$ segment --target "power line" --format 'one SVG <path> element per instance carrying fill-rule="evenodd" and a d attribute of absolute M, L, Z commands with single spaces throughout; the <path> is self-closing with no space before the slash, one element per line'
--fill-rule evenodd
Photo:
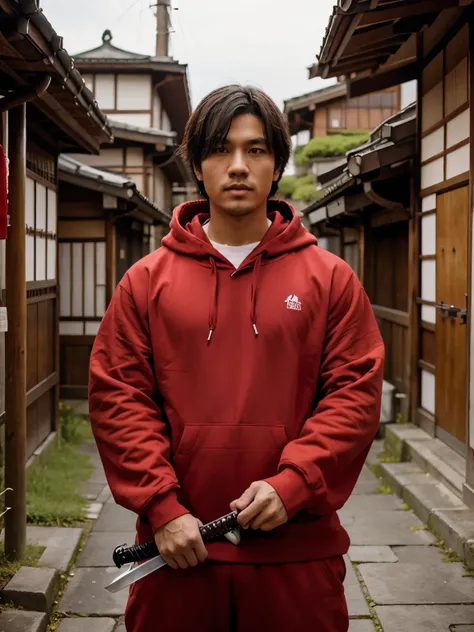
<path fill-rule="evenodd" d="M 143 0 L 134 0 L 118 17 L 114 22 L 117 22 L 121 20 L 127 12 L 137 5 L 138 3 L 142 1 Z"/>

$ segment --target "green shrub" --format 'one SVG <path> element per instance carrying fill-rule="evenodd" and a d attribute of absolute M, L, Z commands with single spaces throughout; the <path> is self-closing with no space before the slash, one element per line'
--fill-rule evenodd
<path fill-rule="evenodd" d="M 298 201 L 313 202 L 320 198 L 321 192 L 317 190 L 314 184 L 309 183 L 299 186 L 294 192 L 292 198 L 293 200 Z"/>
<path fill-rule="evenodd" d="M 297 180 L 298 180 L 296 176 L 283 176 L 279 183 L 278 189 L 281 195 L 285 197 L 291 197 L 293 193 L 297 186 Z"/>
<path fill-rule="evenodd" d="M 369 132 L 359 131 L 355 130 L 353 131 L 344 131 L 340 133 L 331 135 L 312 138 L 308 144 L 304 146 L 296 147 L 294 154 L 294 161 L 297 166 L 308 166 L 316 159 L 345 156 L 347 152 L 360 146 L 367 142 L 369 138 Z"/>

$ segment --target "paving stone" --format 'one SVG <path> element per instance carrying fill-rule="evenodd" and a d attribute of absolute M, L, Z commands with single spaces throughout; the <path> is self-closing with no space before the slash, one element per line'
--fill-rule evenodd
<path fill-rule="evenodd" d="M 399 561 L 396 555 L 389 546 L 351 546 L 349 552 L 349 557 L 352 562 L 363 563 L 391 563 Z"/>
<path fill-rule="evenodd" d="M 89 500 L 96 500 L 104 489 L 105 485 L 100 482 L 92 482 L 89 480 L 83 484 L 81 491 L 86 495 Z"/>
<path fill-rule="evenodd" d="M 110 567 L 113 563 L 112 555 L 115 547 L 124 543 L 131 545 L 135 543 L 135 532 L 102 532 L 92 532 L 83 550 L 80 554 L 77 561 L 77 567 Z"/>
<path fill-rule="evenodd" d="M 418 563 L 424 565 L 429 572 L 431 572 L 434 566 L 442 568 L 446 563 L 442 554 L 439 548 L 435 546 L 403 546 L 401 547 L 393 547 L 393 551 L 400 563 Z M 473 591 L 474 589 L 474 580 L 473 582 Z"/>
<path fill-rule="evenodd" d="M 352 617 L 359 617 L 370 616 L 370 612 L 360 583 L 357 577 L 353 567 L 348 557 L 345 555 L 346 571 L 346 576 L 344 584 L 345 593 L 348 606 L 349 614 Z"/>
<path fill-rule="evenodd" d="M 352 495 L 367 494 L 372 494 L 376 493 L 379 485 L 380 484 L 376 476 L 372 473 L 368 467 L 364 466 L 362 470 L 352 494 Z"/>
<path fill-rule="evenodd" d="M 97 520 L 98 519 L 103 507 L 103 503 L 94 502 L 96 503 L 91 503 L 88 508 L 86 515 L 86 518 L 91 519 Z"/>
<path fill-rule="evenodd" d="M 365 564 L 358 566 L 369 592 L 374 601 L 377 605 L 404 604 L 464 604 L 474 603 L 474 583 L 471 578 L 462 576 L 464 571 L 462 563 L 439 563 L 430 567 L 425 563 L 405 563 L 399 562 L 390 566 L 390 572 L 387 572 L 387 564 Z"/>
<path fill-rule="evenodd" d="M 404 489 L 402 495 L 403 499 L 409 506 L 413 508 L 420 519 L 427 525 L 431 512 L 435 509 L 451 509 L 464 507 L 463 502 L 444 485 L 440 482 L 433 485 L 407 485 Z"/>
<path fill-rule="evenodd" d="M 464 558 L 465 552 L 465 543 L 471 539 L 474 539 L 474 510 L 467 509 L 454 509 L 450 510 L 438 509 L 433 510 L 431 515 L 429 524 L 441 537 L 446 543 L 447 547 L 451 548 L 462 558 Z"/>
<path fill-rule="evenodd" d="M 46 548 L 39 561 L 39 566 L 54 568 L 64 572 L 67 570 L 76 550 L 82 535 L 82 529 L 78 528 L 59 528 L 49 527 L 27 526 L 27 539 L 28 543 L 41 546 L 45 546 Z"/>
<path fill-rule="evenodd" d="M 102 487 L 106 485 L 107 484 L 107 480 L 105 474 L 105 473 L 102 467 L 96 467 L 96 468 L 90 477 L 89 480 L 90 483 L 96 483 L 102 485 Z"/>
<path fill-rule="evenodd" d="M 106 503 L 103 508 L 99 518 L 94 527 L 94 531 L 134 532 L 135 532 L 136 528 L 137 515 L 134 513 L 114 503 Z"/>
<path fill-rule="evenodd" d="M 349 632 L 374 632 L 375 628 L 371 621 L 372 620 L 366 620 L 360 619 L 358 620 L 351 620 L 349 626 Z"/>
<path fill-rule="evenodd" d="M 29 612 L 20 610 L 16 610 L 7 608 L 0 613 L 0 632 L 45 632 L 47 627 L 48 619 L 46 614 L 42 612 Z"/>
<path fill-rule="evenodd" d="M 459 625 L 466 624 L 472 624 L 474 621 L 474 606 L 450 605 L 441 606 L 434 605 L 432 606 L 383 606 L 377 607 L 377 613 L 383 627 L 384 632 L 451 632 L 453 628 L 449 627 L 456 625 L 455 629 L 459 632 L 467 632 Z"/>
<path fill-rule="evenodd" d="M 21 567 L 3 590 L 3 598 L 7 603 L 12 602 L 15 606 L 24 608 L 26 610 L 41 612 L 49 612 L 51 608 L 52 604 L 58 584 L 59 577 L 58 570 L 47 568 Z"/>
<path fill-rule="evenodd" d="M 109 487 L 107 484 L 103 489 L 102 491 L 96 499 L 96 502 L 104 504 L 108 501 L 111 496 L 111 492 Z"/>
<path fill-rule="evenodd" d="M 367 511 L 363 514 L 358 514 L 352 524 L 346 525 L 353 545 L 369 545 L 373 546 L 388 545 L 409 545 L 432 544 L 437 540 L 433 535 L 426 531 L 418 530 L 411 532 L 410 528 L 423 526 L 416 516 L 409 512 L 400 511 L 374 512 Z"/>
<path fill-rule="evenodd" d="M 58 627 L 57 632 L 112 632 L 115 625 L 115 620 L 110 618 L 87 618 L 80 617 L 76 618 L 72 618 L 64 619 Z"/>
<path fill-rule="evenodd" d="M 118 626 L 114 632 L 127 632 L 124 624 L 122 624 Z"/>
<path fill-rule="evenodd" d="M 125 610 L 128 596 L 128 590 L 123 590 L 116 593 L 111 593 L 104 588 L 120 573 L 117 568 L 78 568 L 73 576 L 59 605 L 59 610 L 67 614 L 103 616 L 122 616 Z"/>
<path fill-rule="evenodd" d="M 402 510 L 403 502 L 398 498 L 391 494 L 378 494 L 376 495 L 371 494 L 367 495 L 363 495 L 353 496 L 347 501 L 342 510 L 346 513 L 350 514 L 354 514 L 378 511 L 393 511 Z"/>

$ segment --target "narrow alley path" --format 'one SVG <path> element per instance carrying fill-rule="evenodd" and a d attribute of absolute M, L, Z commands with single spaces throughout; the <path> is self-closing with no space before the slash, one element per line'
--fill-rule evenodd
<path fill-rule="evenodd" d="M 353 495 L 339 515 L 351 535 L 352 545 L 346 562 L 347 572 L 345 587 L 351 619 L 350 632 L 474 632 L 474 579 L 465 575 L 464 566 L 458 562 L 447 562 L 433 537 L 411 511 L 406 511 L 402 502 L 392 494 L 381 493 L 380 481 L 365 467 Z M 88 484 L 90 494 L 102 508 L 85 547 L 78 557 L 75 572 L 59 605 L 59 610 L 69 616 L 59 625 L 58 632 L 126 632 L 122 617 L 127 599 L 127 590 L 112 595 L 103 588 L 119 572 L 111 564 L 111 555 L 115 546 L 122 543 L 133 544 L 135 536 L 135 515 L 115 504 L 107 487 L 104 473 L 94 443 L 90 442 L 83 447 L 95 466 L 95 471 Z"/>

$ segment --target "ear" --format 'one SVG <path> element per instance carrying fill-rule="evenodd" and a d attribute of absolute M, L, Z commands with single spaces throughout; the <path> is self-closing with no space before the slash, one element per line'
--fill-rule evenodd
<path fill-rule="evenodd" d="M 275 170 L 273 176 L 273 182 L 275 182 L 279 180 L 281 172 L 281 169 L 279 168 Z"/>

